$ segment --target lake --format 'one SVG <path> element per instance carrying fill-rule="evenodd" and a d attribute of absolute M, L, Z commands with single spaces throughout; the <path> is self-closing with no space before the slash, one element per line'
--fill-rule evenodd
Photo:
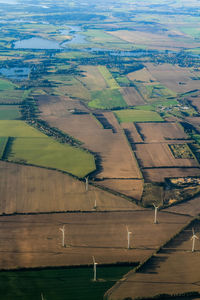
<path fill-rule="evenodd" d="M 62 49 L 59 44 L 58 42 L 51 40 L 44 39 L 40 38 L 37 38 L 33 37 L 35 38 L 26 39 L 18 41 L 14 43 L 14 48 L 17 49 Z"/>

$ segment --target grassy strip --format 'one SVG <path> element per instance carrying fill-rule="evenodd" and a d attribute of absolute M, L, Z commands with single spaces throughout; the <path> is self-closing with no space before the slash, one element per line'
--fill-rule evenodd
<path fill-rule="evenodd" d="M 119 85 L 113 77 L 111 73 L 109 71 L 106 66 L 98 66 L 98 70 L 99 70 L 101 74 L 104 78 L 109 88 L 113 89 L 117 89 L 121 87 Z"/>

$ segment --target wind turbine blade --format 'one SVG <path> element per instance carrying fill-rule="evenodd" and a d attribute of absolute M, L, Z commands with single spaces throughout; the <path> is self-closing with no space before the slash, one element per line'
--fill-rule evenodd
<path fill-rule="evenodd" d="M 194 232 L 194 228 L 192 228 L 193 236 L 195 233 Z"/>

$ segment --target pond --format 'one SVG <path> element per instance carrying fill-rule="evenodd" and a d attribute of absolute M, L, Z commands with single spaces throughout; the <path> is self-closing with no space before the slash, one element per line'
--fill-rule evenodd
<path fill-rule="evenodd" d="M 12 68 L 0 68 L 0 74 L 10 79 L 22 80 L 27 79 L 30 71 L 30 68 L 24 67 L 25 68 L 19 67 L 14 67 Z"/>

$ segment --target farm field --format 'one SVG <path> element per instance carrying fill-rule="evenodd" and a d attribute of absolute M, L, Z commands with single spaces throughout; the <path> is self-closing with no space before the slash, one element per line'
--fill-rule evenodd
<path fill-rule="evenodd" d="M 146 66 L 151 75 L 162 84 L 166 86 L 168 88 L 177 93 L 185 93 L 189 91 L 194 90 L 199 88 L 199 81 L 198 77 L 194 74 L 192 69 L 185 68 L 177 66 L 178 65 L 164 64 L 160 64 L 160 65 L 148 63 L 147 62 Z"/>
<path fill-rule="evenodd" d="M 139 201 L 140 201 L 142 195 L 143 189 L 143 180 L 125 179 L 104 179 L 103 181 L 97 182 L 99 186 L 107 187 L 108 188 L 112 190 L 133 198 Z"/>
<path fill-rule="evenodd" d="M 15 105 L 16 106 L 12 105 L 0 105 L 0 120 L 13 120 L 20 119 L 21 115 L 20 111 L 19 106 Z"/>
<path fill-rule="evenodd" d="M 139 131 L 143 138 L 144 142 L 152 143 L 155 142 L 164 142 L 171 143 L 171 140 L 175 141 L 176 140 L 180 142 L 180 140 L 190 139 L 189 138 L 179 123 L 167 122 L 165 123 L 138 123 L 137 126 Z"/>
<path fill-rule="evenodd" d="M 118 119 L 120 123 L 137 122 L 162 122 L 163 120 L 159 115 L 158 113 L 152 111 L 138 110 L 132 109 L 129 109 L 125 110 L 115 111 L 115 114 Z"/>
<path fill-rule="evenodd" d="M 143 141 L 142 137 L 139 133 L 134 123 L 121 123 L 122 126 L 126 135 L 129 140 L 129 141 L 131 144 L 134 143 L 142 143 Z M 149 126 L 149 123 L 148 124 Z M 137 125 L 138 127 L 138 124 Z"/>
<path fill-rule="evenodd" d="M 158 168 L 147 168 L 143 169 L 143 175 L 146 181 L 149 182 L 164 182 L 165 180 L 165 178 L 182 177 L 193 176 L 200 176 L 200 168 L 184 167 L 180 168 L 182 167 L 176 168 L 177 167 L 170 168 L 166 167 L 164 168 L 160 167 Z"/>
<path fill-rule="evenodd" d="M 56 127 L 73 136 L 84 143 L 83 146 L 96 153 L 100 154 L 102 160 L 101 162 L 102 168 L 97 176 L 100 178 L 141 178 L 140 172 L 132 152 L 127 142 L 126 138 L 122 132 L 114 133 L 110 130 L 103 129 L 102 127 L 93 116 L 86 114 L 81 116 L 73 114 L 69 114 L 69 111 L 65 114 L 59 99 L 57 99 L 58 103 L 57 115 L 59 118 L 54 115 L 55 104 L 52 98 L 45 97 L 43 96 L 39 101 L 41 116 L 45 120 L 52 126 Z M 49 99 L 49 102 L 46 100 Z"/>
<path fill-rule="evenodd" d="M 36 129 L 30 126 L 25 122 L 20 120 L 0 120 L 0 136 L 19 137 L 25 137 L 42 138 L 46 138 L 48 137 Z"/>
<path fill-rule="evenodd" d="M 121 88 L 120 91 L 125 101 L 126 101 L 127 105 L 131 106 L 140 105 L 144 105 L 145 103 L 144 99 L 143 98 L 136 89 L 135 87 L 123 87 L 125 88 Z"/>
<path fill-rule="evenodd" d="M 101 91 L 92 91 L 91 94 L 92 101 L 91 101 L 88 103 L 89 107 L 94 108 L 103 109 L 107 109 L 118 108 L 118 107 L 122 108 L 127 107 L 127 105 L 122 96 L 119 90 L 115 89 L 105 89 Z"/>
<path fill-rule="evenodd" d="M 136 31 L 124 30 L 119 30 L 115 31 L 110 31 L 109 33 L 116 37 L 133 44 L 135 46 L 144 47 L 148 49 L 167 50 L 177 50 L 178 47 L 180 49 L 184 47 L 186 48 L 190 48 L 194 47 L 199 43 L 195 43 L 193 39 L 189 38 L 183 38 L 183 36 L 176 36 L 176 39 L 167 35 L 168 34 L 159 34 L 140 31 L 134 30 Z"/>
<path fill-rule="evenodd" d="M 18 215 L 0 217 L 1 226 L 0 231 L 0 237 L 3 242 L 0 246 L 2 258 L 0 262 L 0 268 L 3 269 L 30 267 L 34 267 L 80 265 L 92 264 L 92 256 L 95 256 L 96 261 L 100 264 L 106 263 L 123 262 L 135 262 L 142 261 L 149 256 L 163 243 L 184 226 L 191 218 L 186 216 L 161 212 L 159 212 L 159 225 L 153 224 L 154 212 L 150 211 L 120 212 L 105 212 L 58 214 Z M 126 224 L 132 232 L 135 238 L 131 238 L 130 249 L 127 249 L 127 237 Z M 65 224 L 66 239 L 65 237 L 66 247 L 62 247 L 62 237 L 58 229 Z"/>
<path fill-rule="evenodd" d="M 102 75 L 100 71 L 98 66 L 80 66 L 80 69 L 85 72 L 83 73 L 84 77 L 80 77 L 80 80 L 86 85 L 89 90 L 100 90 L 104 89 L 108 87 L 105 80 Z"/>
<path fill-rule="evenodd" d="M 84 299 L 93 300 L 94 294 L 96 300 L 102 300 L 104 294 L 108 288 L 109 288 L 126 273 L 133 267 L 129 266 L 110 266 L 98 267 L 98 273 L 97 281 L 93 283 L 93 266 L 88 267 L 70 268 L 39 270 L 20 271 L 16 272 L 12 271 L 6 272 L 0 272 L 0 278 L 1 282 L 0 287 L 1 300 L 13 299 L 30 300 L 41 299 L 41 294 L 50 300 L 61 300 L 67 295 L 72 300 Z M 77 281 L 79 283 L 79 287 L 77 290 Z"/>
<path fill-rule="evenodd" d="M 16 90 L 10 89 L 12 90 L 4 90 L 0 92 L 0 103 L 3 104 L 14 104 L 18 103 L 17 104 L 22 102 L 24 97 L 24 91 L 22 90 Z"/>
<path fill-rule="evenodd" d="M 138 209 L 138 207 L 133 203 L 118 196 L 113 195 L 107 192 L 89 185 L 88 193 L 86 192 L 85 183 L 77 180 L 72 177 L 57 171 L 49 170 L 41 168 L 10 163 L 0 161 L 0 175 L 1 179 L 0 184 L 1 191 L 0 214 L 27 213 L 51 212 L 66 211 L 93 211 L 96 200 L 97 209 L 101 211 L 112 210 L 127 210 Z"/>
<path fill-rule="evenodd" d="M 147 168 L 152 167 L 199 167 L 199 163 L 194 158 L 192 159 L 175 159 L 173 155 L 169 148 L 169 146 L 165 143 L 153 143 L 151 144 L 136 144 L 136 155 L 140 162 L 142 166 L 143 167 Z"/>
<path fill-rule="evenodd" d="M 47 137 L 42 138 L 24 137 L 18 137 L 12 141 L 11 148 L 7 155 L 9 161 L 18 162 L 51 168 L 56 169 L 70 173 L 81 178 L 92 172 L 96 169 L 94 158 L 92 154 L 81 149 L 71 146 L 67 144 L 62 144 L 52 139 Z"/>
<path fill-rule="evenodd" d="M 192 253 L 191 249 L 192 247 L 191 239 L 192 233 L 192 225 L 185 229 L 176 237 L 162 248 L 155 256 L 150 259 L 148 263 L 139 269 L 136 273 L 132 272 L 120 283 L 111 289 L 111 293 L 107 299 L 115 299 L 119 300 L 125 297 L 130 297 L 133 299 L 145 297 L 149 298 L 161 294 L 166 294 L 170 295 L 175 294 L 183 294 L 189 292 L 200 292 L 199 283 L 198 270 L 200 266 L 198 258 L 199 254 L 199 244 L 196 243 L 196 252 Z M 199 222 L 194 222 L 195 234 L 199 236 Z M 187 272 L 184 271 L 186 267 Z"/>

